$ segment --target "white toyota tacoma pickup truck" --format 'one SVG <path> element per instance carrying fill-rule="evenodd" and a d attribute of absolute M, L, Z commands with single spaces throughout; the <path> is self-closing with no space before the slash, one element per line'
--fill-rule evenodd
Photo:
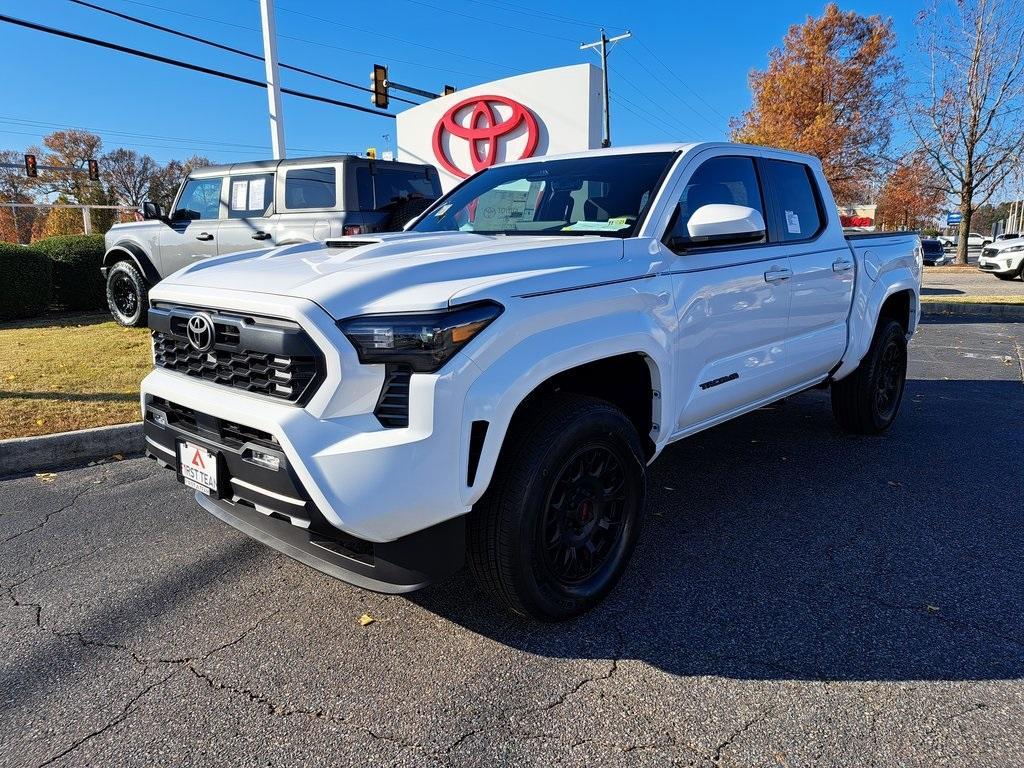
<path fill-rule="evenodd" d="M 603 150 L 494 166 L 466 180 L 399 232 L 225 255 L 189 266 L 154 286 L 150 296 L 155 367 L 140 388 L 148 453 L 196 491 L 196 500 L 213 515 L 283 553 L 352 584 L 389 593 L 416 590 L 468 564 L 484 588 L 512 610 L 547 621 L 567 618 L 591 608 L 611 590 L 625 569 L 642 527 L 646 467 L 672 442 L 810 387 L 829 387 L 838 424 L 853 433 L 885 432 L 897 415 L 905 380 L 908 341 L 918 325 L 922 257 L 915 233 L 846 237 L 819 163 L 813 157 L 745 145 L 702 143 Z"/>

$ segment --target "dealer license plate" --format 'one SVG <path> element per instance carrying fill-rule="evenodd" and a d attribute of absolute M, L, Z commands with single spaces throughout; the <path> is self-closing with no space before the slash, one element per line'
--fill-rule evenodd
<path fill-rule="evenodd" d="M 215 454 L 197 445 L 187 442 L 180 442 L 179 450 L 180 469 L 185 485 L 207 495 L 216 494 L 217 490 L 217 464 Z"/>

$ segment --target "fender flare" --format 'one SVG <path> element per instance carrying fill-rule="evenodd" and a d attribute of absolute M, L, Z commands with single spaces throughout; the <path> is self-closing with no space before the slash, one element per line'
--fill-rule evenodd
<path fill-rule="evenodd" d="M 920 279 L 906 265 L 879 274 L 873 283 L 866 274 L 858 276 L 858 282 L 865 281 L 870 286 L 869 290 L 856 296 L 851 311 L 849 326 L 849 337 L 846 352 L 840 365 L 832 375 L 832 380 L 839 380 L 855 371 L 869 350 L 878 322 L 882 307 L 892 295 L 909 290 L 912 296 L 908 332 L 908 336 L 915 332 L 920 314 L 920 300 L 919 295 Z"/>
<path fill-rule="evenodd" d="M 127 260 L 132 261 L 149 283 L 153 285 L 160 281 L 161 276 L 149 257 L 142 248 L 132 242 L 118 242 L 105 253 L 102 264 L 104 269 L 104 275 L 116 261 Z"/>
<path fill-rule="evenodd" d="M 512 419 L 524 401 L 539 387 L 556 375 L 589 363 L 625 354 L 643 354 L 650 371 L 652 390 L 657 393 L 652 400 L 652 421 L 661 427 L 652 435 L 655 445 L 654 457 L 666 443 L 671 430 L 666 428 L 672 400 L 664 391 L 663 382 L 668 380 L 671 357 L 670 350 L 658 342 L 666 337 L 649 319 L 635 313 L 610 315 L 580 323 L 554 328 L 533 336 L 510 349 L 483 372 L 473 383 L 466 394 L 463 410 L 460 445 L 460 466 L 466 467 L 469 460 L 471 430 L 474 421 L 486 421 L 489 427 L 480 453 L 473 486 L 462 485 L 463 500 L 469 506 L 483 495 L 491 480 Z"/>

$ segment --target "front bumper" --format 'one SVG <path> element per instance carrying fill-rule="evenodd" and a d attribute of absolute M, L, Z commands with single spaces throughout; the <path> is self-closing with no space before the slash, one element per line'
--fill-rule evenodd
<path fill-rule="evenodd" d="M 978 267 L 981 271 L 999 274 L 1013 274 L 1019 271 L 1024 260 L 1024 252 L 1016 252 L 1009 254 L 982 255 L 978 261 Z"/>
<path fill-rule="evenodd" d="M 460 569 L 464 558 L 464 515 L 456 517 L 389 542 L 373 542 L 343 533 L 327 521 L 307 492 L 276 438 L 269 433 L 187 408 L 173 402 L 151 396 L 147 398 L 144 428 L 147 455 L 179 475 L 178 446 L 183 440 L 205 448 L 217 455 L 218 493 L 215 497 L 196 492 L 196 500 L 210 513 L 244 533 L 285 554 L 316 569 L 357 586 L 383 592 L 399 593 L 419 589 Z M 255 452 L 279 459 L 277 470 L 253 462 Z"/>

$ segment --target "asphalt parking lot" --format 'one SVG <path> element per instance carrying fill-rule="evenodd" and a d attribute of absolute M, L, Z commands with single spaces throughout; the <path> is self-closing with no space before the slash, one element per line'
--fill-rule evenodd
<path fill-rule="evenodd" d="M 170 474 L 144 458 L 0 482 L 0 577 L 6 602 L 0 615 L 0 766 L 242 765 L 307 766 L 1021 765 L 1024 761 L 1024 428 L 1024 324 L 932 320 L 913 343 L 910 379 L 899 422 L 885 438 L 852 438 L 836 431 L 825 392 L 808 392 L 673 446 L 652 467 L 647 524 L 632 566 L 611 600 L 578 622 L 554 626 L 530 623 L 494 610 L 465 574 L 410 597 L 381 596 L 345 586 L 255 544 L 202 512 Z"/>

